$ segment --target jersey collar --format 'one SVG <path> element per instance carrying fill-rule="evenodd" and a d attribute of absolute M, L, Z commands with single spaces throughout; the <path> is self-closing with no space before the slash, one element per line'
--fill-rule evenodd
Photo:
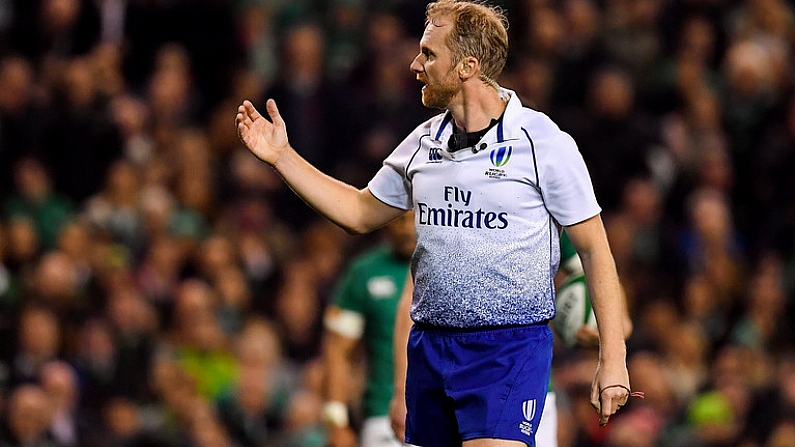
<path fill-rule="evenodd" d="M 482 139 L 493 141 L 500 143 L 508 139 L 512 138 L 510 124 L 513 119 L 521 110 L 523 106 L 517 95 L 512 90 L 500 87 L 500 95 L 509 98 L 506 109 L 498 123 L 491 129 L 486 134 Z M 430 134 L 434 141 L 439 142 L 444 148 L 453 130 L 452 119 L 452 115 L 450 111 L 446 111 L 439 120 L 432 124 Z M 507 120 L 509 124 L 508 128 L 504 125 Z"/>

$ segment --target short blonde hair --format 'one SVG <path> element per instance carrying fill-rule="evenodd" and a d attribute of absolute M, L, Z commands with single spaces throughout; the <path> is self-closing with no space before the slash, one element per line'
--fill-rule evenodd
<path fill-rule="evenodd" d="M 478 0 L 439 0 L 428 4 L 426 14 L 426 24 L 436 24 L 436 20 L 440 18 L 448 18 L 452 20 L 453 26 L 447 38 L 447 46 L 451 50 L 453 58 L 455 64 L 470 56 L 475 58 L 480 62 L 482 75 L 485 81 L 492 83 L 501 74 L 507 60 L 508 48 L 508 22 L 505 14 L 501 7 L 488 5 Z"/>

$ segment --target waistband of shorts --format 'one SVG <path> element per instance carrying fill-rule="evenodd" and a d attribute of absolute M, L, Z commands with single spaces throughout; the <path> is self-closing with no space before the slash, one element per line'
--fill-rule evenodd
<path fill-rule="evenodd" d="M 502 325 L 486 326 L 470 327 L 462 328 L 456 327 L 438 326 L 425 323 L 414 323 L 414 328 L 424 331 L 456 334 L 457 333 L 473 333 L 506 330 L 539 327 L 548 325 L 551 320 L 547 319 L 536 323 L 524 324 L 516 324 Z"/>

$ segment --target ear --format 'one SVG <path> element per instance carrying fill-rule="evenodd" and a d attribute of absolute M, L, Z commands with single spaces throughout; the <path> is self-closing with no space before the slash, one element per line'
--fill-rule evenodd
<path fill-rule="evenodd" d="M 463 82 L 475 75 L 479 68 L 479 62 L 476 58 L 472 57 L 465 57 L 459 64 L 459 77 Z"/>

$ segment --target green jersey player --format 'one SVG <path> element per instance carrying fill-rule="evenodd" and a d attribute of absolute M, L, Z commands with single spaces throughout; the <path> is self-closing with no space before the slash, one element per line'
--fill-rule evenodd
<path fill-rule="evenodd" d="M 388 414 L 389 405 L 393 392 L 393 333 L 396 310 L 409 267 L 409 261 L 414 248 L 414 236 L 413 213 L 408 213 L 385 228 L 387 243 L 371 250 L 356 258 L 341 279 L 325 317 L 326 337 L 324 347 L 324 359 L 328 373 L 327 381 L 327 402 L 324 407 L 324 417 L 329 427 L 329 445 L 333 447 L 344 447 L 355 444 L 355 435 L 348 421 L 347 397 L 350 389 L 352 355 L 360 344 L 366 354 L 367 377 L 361 404 L 363 419 L 359 445 L 363 447 L 390 447 L 402 445 L 391 430 Z"/>

